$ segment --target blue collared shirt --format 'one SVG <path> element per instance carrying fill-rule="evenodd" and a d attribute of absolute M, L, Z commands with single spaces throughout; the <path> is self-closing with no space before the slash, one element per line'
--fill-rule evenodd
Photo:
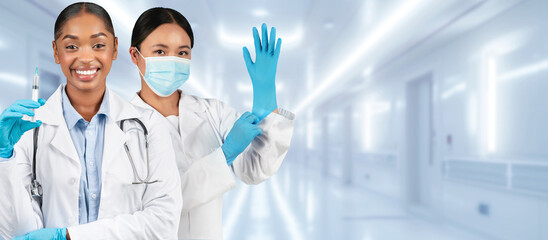
<path fill-rule="evenodd" d="M 79 224 L 83 224 L 97 220 L 100 201 L 101 189 L 101 177 L 102 161 L 104 145 L 104 138 L 105 126 L 109 116 L 109 102 L 108 89 L 105 93 L 98 113 L 88 122 L 77 112 L 71 104 L 63 86 L 62 93 L 62 98 L 63 114 L 71 137 L 78 154 L 81 165 L 81 173 L 79 193 Z"/>

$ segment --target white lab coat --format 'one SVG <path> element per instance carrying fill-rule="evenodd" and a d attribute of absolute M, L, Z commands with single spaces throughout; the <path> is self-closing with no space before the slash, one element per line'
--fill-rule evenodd
<path fill-rule="evenodd" d="M 156 120 L 165 118 L 156 112 L 136 107 L 109 90 L 110 115 L 105 126 L 102 166 L 102 186 L 98 220 L 89 224 L 78 225 L 78 204 L 81 170 L 81 164 L 62 113 L 62 85 L 36 113 L 36 118 L 44 122 L 39 131 L 36 168 L 37 178 L 43 189 L 43 201 L 41 209 L 37 201 L 30 197 L 28 190 L 32 175 L 33 131 L 27 131 L 15 146 L 14 157 L 6 162 L 0 162 L 0 235 L 7 239 L 26 234 L 36 229 L 67 227 L 72 239 L 177 239 L 176 230 L 179 222 L 182 199 L 179 173 L 175 170 L 176 164 L 172 143 L 165 126 L 158 126 Z M 149 152 L 151 180 L 161 180 L 147 186 L 143 184 L 132 184 L 136 179 L 123 145 L 127 141 L 141 179 L 146 176 L 146 161 L 144 157 L 144 133 L 131 128 L 137 127 L 137 123 L 129 121 L 124 125 L 125 133 L 119 127 L 120 119 L 139 118 L 149 130 Z"/>
<path fill-rule="evenodd" d="M 213 99 L 205 99 L 181 93 L 179 104 L 179 133 L 173 125 L 166 122 L 171 128 L 170 134 L 173 140 L 178 165 L 181 176 L 181 184 L 183 196 L 185 202 L 181 216 L 181 220 L 178 233 L 179 239 L 222 239 L 222 194 L 237 186 L 235 180 L 221 147 L 233 125 L 240 115 L 232 108 L 220 101 Z M 236 176 L 246 184 L 258 184 L 264 181 L 276 173 L 289 149 L 294 125 L 294 114 L 279 108 L 279 114 L 271 113 L 258 124 L 263 131 L 262 135 L 254 139 L 248 148 L 236 158 L 233 164 L 233 170 Z M 136 94 L 132 101 L 135 106 L 153 108 L 147 104 Z"/>

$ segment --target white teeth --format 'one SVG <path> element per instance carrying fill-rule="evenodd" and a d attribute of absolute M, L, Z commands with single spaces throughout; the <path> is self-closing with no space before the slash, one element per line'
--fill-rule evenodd
<path fill-rule="evenodd" d="M 91 75 L 96 73 L 97 71 L 97 69 L 92 69 L 94 70 L 76 70 L 76 73 L 80 75 Z"/>

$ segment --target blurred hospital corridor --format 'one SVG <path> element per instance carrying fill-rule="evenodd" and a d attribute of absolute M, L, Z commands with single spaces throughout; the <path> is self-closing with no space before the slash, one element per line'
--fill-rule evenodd
<path fill-rule="evenodd" d="M 408 211 L 401 202 L 384 195 L 376 193 L 365 188 L 353 185 L 347 185 L 335 177 L 324 177 L 319 170 L 308 167 L 302 163 L 296 163 L 294 158 L 289 157 L 287 164 L 282 167 L 279 173 L 263 184 L 255 186 L 249 186 L 239 182 L 238 188 L 226 194 L 224 201 L 225 206 L 223 224 L 223 231 L 226 239 L 263 239 L 267 240 L 280 239 L 355 239 L 372 240 L 376 239 L 395 240 L 404 239 L 415 240 L 478 240 L 497 239 L 442 221 L 436 217 Z"/>

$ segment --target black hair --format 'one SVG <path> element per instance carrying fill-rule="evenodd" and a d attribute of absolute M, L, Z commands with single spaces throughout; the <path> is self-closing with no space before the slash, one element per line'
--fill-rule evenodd
<path fill-rule="evenodd" d="M 139 49 L 141 44 L 148 36 L 152 32 L 162 24 L 171 23 L 175 23 L 181 27 L 189 36 L 191 41 L 191 49 L 194 44 L 194 38 L 191 26 L 187 19 L 180 13 L 174 9 L 168 8 L 157 7 L 149 9 L 141 14 L 137 20 L 133 29 L 132 33 L 131 42 L 131 46 Z"/>
<path fill-rule="evenodd" d="M 68 20 L 83 13 L 87 13 L 95 15 L 103 21 L 107 30 L 115 36 L 112 22 L 110 16 L 106 10 L 102 7 L 94 3 L 86 2 L 78 2 L 70 5 L 61 11 L 56 20 L 54 28 L 54 41 L 60 37 L 62 28 Z"/>

